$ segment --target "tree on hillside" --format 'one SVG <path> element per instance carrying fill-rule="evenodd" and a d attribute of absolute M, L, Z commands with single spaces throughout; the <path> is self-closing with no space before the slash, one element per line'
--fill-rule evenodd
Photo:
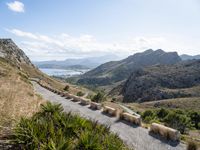
<path fill-rule="evenodd" d="M 198 112 L 192 111 L 190 114 L 190 116 L 192 124 L 194 124 L 194 126 L 196 129 L 200 129 L 200 125 L 199 127 L 200 123 L 200 112 Z"/>
<path fill-rule="evenodd" d="M 97 102 L 101 102 L 105 100 L 105 97 L 103 93 L 102 92 L 98 92 L 92 99 L 92 101 Z"/>
<path fill-rule="evenodd" d="M 188 127 L 190 127 L 190 118 L 183 114 L 180 114 L 174 111 L 170 112 L 164 119 L 164 122 L 166 122 L 168 126 L 169 126 L 178 130 L 182 133 L 186 133 L 185 132 Z"/>
<path fill-rule="evenodd" d="M 69 91 L 70 86 L 68 85 L 66 85 L 64 89 L 65 91 Z"/>

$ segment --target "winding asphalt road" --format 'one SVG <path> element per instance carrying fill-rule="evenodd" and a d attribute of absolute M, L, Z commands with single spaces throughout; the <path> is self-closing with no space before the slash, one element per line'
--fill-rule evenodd
<path fill-rule="evenodd" d="M 139 150 L 186 150 L 186 146 L 184 144 L 180 143 L 175 143 L 164 141 L 155 136 L 151 135 L 149 135 L 148 130 L 141 127 L 134 126 L 129 124 L 125 122 L 119 121 L 114 117 L 110 117 L 104 114 L 99 110 L 95 110 L 95 111 L 88 108 L 90 106 L 82 106 L 77 102 L 73 102 L 70 100 L 55 94 L 50 91 L 47 90 L 39 85 L 35 82 L 32 82 L 35 92 L 41 95 L 44 99 L 52 102 L 61 103 L 67 113 L 68 112 L 77 113 L 83 117 L 87 118 L 88 119 L 95 120 L 102 124 L 110 126 L 110 130 L 115 133 L 117 133 L 122 140 L 132 149 Z"/>

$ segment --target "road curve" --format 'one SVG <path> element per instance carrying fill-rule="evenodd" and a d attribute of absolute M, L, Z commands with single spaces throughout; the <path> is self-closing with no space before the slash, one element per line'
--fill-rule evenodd
<path fill-rule="evenodd" d="M 77 102 L 73 102 L 65 98 L 55 94 L 50 91 L 47 90 L 39 85 L 35 82 L 32 82 L 35 92 L 41 95 L 44 99 L 52 102 L 61 103 L 64 108 L 65 111 L 68 112 L 77 113 L 83 117 L 88 118 L 86 119 L 96 120 L 100 123 L 102 124 L 109 125 L 112 132 L 117 133 L 122 140 L 132 149 L 139 150 L 186 150 L 186 146 L 184 144 L 180 143 L 174 143 L 168 142 L 161 140 L 157 137 L 150 135 L 149 136 L 148 130 L 141 127 L 132 126 L 127 123 L 121 121 L 117 121 L 117 118 L 113 117 L 110 117 L 106 115 L 102 114 L 100 110 L 92 110 L 86 106 L 82 106 Z"/>

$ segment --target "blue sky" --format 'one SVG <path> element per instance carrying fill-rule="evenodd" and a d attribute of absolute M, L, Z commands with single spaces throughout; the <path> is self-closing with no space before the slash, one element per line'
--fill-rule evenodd
<path fill-rule="evenodd" d="M 46 60 L 55 59 L 59 60 L 69 58 L 75 58 L 102 55 L 108 55 L 113 54 L 121 57 L 125 57 L 131 54 L 142 51 L 149 48 L 157 49 L 161 48 L 167 51 L 176 51 L 180 54 L 186 53 L 194 55 L 200 53 L 200 0 L 135 0 L 17 0 L 0 0 L 0 34 L 2 38 L 12 38 L 26 53 L 32 60 Z"/>

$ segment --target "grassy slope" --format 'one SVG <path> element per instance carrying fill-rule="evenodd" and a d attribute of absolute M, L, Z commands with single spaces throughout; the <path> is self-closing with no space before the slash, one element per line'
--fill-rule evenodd
<path fill-rule="evenodd" d="M 181 98 L 171 99 L 155 101 L 150 102 L 138 103 L 122 103 L 131 109 L 135 111 L 144 112 L 145 110 L 152 109 L 161 108 L 174 109 L 191 110 L 200 110 L 200 97 L 195 97 L 191 98 Z"/>
<path fill-rule="evenodd" d="M 35 94 L 34 93 L 33 88 L 26 75 L 22 72 L 18 70 L 14 67 L 8 64 L 5 60 L 1 59 L 0 60 L 0 126 L 11 127 L 15 121 L 16 120 L 17 120 L 22 116 L 31 116 L 34 112 L 38 111 L 39 105 L 43 102 L 41 97 Z M 0 130 L 2 129 L 1 127 Z"/>
<path fill-rule="evenodd" d="M 10 64 L 4 59 L 0 58 L 0 112 L 0 125 L 7 124 L 5 125 L 10 124 L 11 120 L 16 119 L 17 119 L 21 116 L 26 114 L 28 116 L 37 110 L 40 103 L 42 99 L 37 95 L 34 94 L 33 88 L 29 80 L 27 79 L 30 77 L 34 77 L 39 78 L 41 79 L 55 88 L 61 90 L 66 86 L 66 83 L 61 82 L 57 80 L 51 78 L 37 69 L 31 66 L 24 64 L 21 65 L 22 70 L 21 71 L 14 66 Z M 92 92 L 87 90 L 87 89 L 76 86 L 70 85 L 70 87 L 69 92 L 75 94 L 79 91 L 83 91 L 84 93 L 93 94 Z"/>
<path fill-rule="evenodd" d="M 144 106 L 153 108 L 157 107 L 172 108 L 178 108 L 188 110 L 200 110 L 200 97 L 194 97 L 192 98 L 180 98 L 172 99 L 164 100 L 153 102 L 148 102 L 141 104 Z"/>

